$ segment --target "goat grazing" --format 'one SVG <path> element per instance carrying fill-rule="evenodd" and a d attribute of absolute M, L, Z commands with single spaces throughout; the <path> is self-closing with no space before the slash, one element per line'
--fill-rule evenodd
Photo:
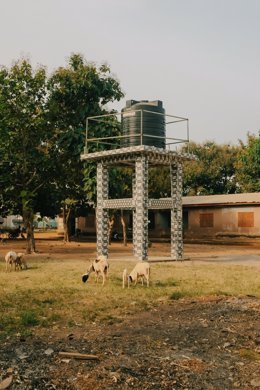
<path fill-rule="evenodd" d="M 150 272 L 151 272 L 150 264 L 147 262 L 140 262 L 136 264 L 136 265 L 129 275 L 127 274 L 127 270 L 126 268 L 123 272 L 123 289 L 125 286 L 126 281 L 127 281 L 129 289 L 129 286 L 130 282 L 134 282 L 135 287 L 139 279 L 141 279 L 143 286 L 143 282 L 144 278 L 146 279 L 147 287 L 149 287 Z"/>
<path fill-rule="evenodd" d="M 13 251 L 9 251 L 5 256 L 6 266 L 6 271 L 11 271 L 14 264 L 14 269 L 17 270 L 21 270 L 23 265 L 26 270 L 28 268 L 25 259 L 23 258 L 24 254 L 22 253 L 17 253 Z"/>
<path fill-rule="evenodd" d="M 28 267 L 26 262 L 24 258 L 24 253 L 17 253 L 17 257 L 15 261 L 15 270 L 18 269 L 22 270 L 22 268 L 27 269 Z"/>
<path fill-rule="evenodd" d="M 12 251 L 10 251 L 5 255 L 6 267 L 6 271 L 11 271 L 13 264 L 14 264 L 17 257 L 17 256 L 16 252 Z"/>
<path fill-rule="evenodd" d="M 95 274 L 95 281 L 98 282 L 99 275 L 101 275 L 103 279 L 103 283 L 102 284 L 103 286 L 108 275 L 108 271 L 109 267 L 108 261 L 106 256 L 101 255 L 91 263 L 91 265 L 88 269 L 86 273 L 82 275 L 82 281 L 85 283 L 88 279 L 91 272 L 94 272 Z"/>

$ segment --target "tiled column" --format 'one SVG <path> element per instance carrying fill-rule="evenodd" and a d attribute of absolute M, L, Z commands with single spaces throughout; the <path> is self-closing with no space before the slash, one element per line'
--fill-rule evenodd
<path fill-rule="evenodd" d="M 134 256 L 137 256 L 136 251 L 136 241 L 137 237 L 136 220 L 136 209 L 134 208 L 132 212 L 133 223 L 132 227 L 132 231 L 133 237 L 132 236 L 133 248 L 133 252 Z M 135 204 L 136 202 L 136 183 L 135 170 L 132 176 L 132 198 L 134 201 Z"/>
<path fill-rule="evenodd" d="M 134 252 L 139 260 L 146 260 L 148 255 L 148 162 L 146 156 L 142 156 L 136 160 L 135 165 L 135 211 L 136 209 L 135 224 L 136 226 L 134 243 L 135 247 Z"/>
<path fill-rule="evenodd" d="M 171 219 L 171 257 L 177 260 L 182 260 L 183 256 L 183 248 L 182 225 L 182 162 L 177 162 L 171 165 L 170 169 L 171 183 L 171 196 L 172 200 Z"/>
<path fill-rule="evenodd" d="M 97 205 L 96 212 L 97 234 L 97 255 L 103 255 L 108 256 L 108 246 L 109 242 L 108 235 L 108 210 L 103 207 L 104 200 L 108 199 L 108 170 L 106 166 L 101 162 L 97 164 Z"/>

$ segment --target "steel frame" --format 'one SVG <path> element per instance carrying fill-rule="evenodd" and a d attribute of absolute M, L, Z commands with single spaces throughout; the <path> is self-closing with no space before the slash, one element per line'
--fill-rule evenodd
<path fill-rule="evenodd" d="M 113 112 L 115 113 L 96 116 L 88 117 L 86 120 L 86 132 L 85 149 L 85 153 L 89 152 L 88 151 L 89 144 L 94 143 L 114 147 L 114 141 L 119 141 L 123 139 L 130 139 L 132 136 L 124 135 L 120 135 L 114 136 L 114 135 L 103 137 L 89 137 L 89 131 L 91 123 L 96 123 L 113 124 L 108 121 L 111 119 L 120 118 L 122 114 L 118 112 Z M 173 145 L 181 143 L 189 143 L 189 122 L 188 118 L 155 112 L 151 111 L 143 110 L 135 110 L 135 112 L 141 112 L 141 120 L 140 129 L 137 130 L 134 137 L 140 137 L 140 145 L 143 145 L 143 113 L 145 112 L 159 116 L 162 116 L 166 118 L 170 118 L 170 120 L 165 123 L 167 129 L 169 130 L 169 125 L 174 124 L 181 122 L 186 122 L 186 131 L 185 138 L 179 138 L 167 136 L 164 137 L 166 145 L 169 149 Z M 162 139 L 162 137 L 146 133 L 145 136 L 147 138 L 158 139 Z"/>

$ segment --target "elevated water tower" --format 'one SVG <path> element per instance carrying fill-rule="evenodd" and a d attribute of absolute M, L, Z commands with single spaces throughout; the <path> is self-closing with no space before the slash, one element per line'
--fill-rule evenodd
<path fill-rule="evenodd" d="M 86 135 L 86 143 L 84 152 L 81 156 L 82 160 L 95 161 L 97 165 L 97 203 L 96 207 L 97 229 L 97 254 L 108 256 L 109 239 L 108 234 L 109 209 L 122 209 L 131 210 L 133 214 L 133 252 L 135 257 L 140 260 L 148 260 L 148 209 L 169 209 L 171 213 L 171 250 L 170 259 L 179 260 L 183 258 L 182 217 L 182 166 L 184 161 L 193 158 L 189 153 L 179 153 L 176 148 L 177 144 L 189 142 L 189 130 L 188 119 L 167 114 L 166 115 L 161 101 L 141 101 L 129 100 L 120 113 L 91 117 L 87 118 Z M 126 166 L 133 166 L 132 198 L 108 199 L 109 178 L 108 171 L 110 166 Z M 149 199 L 148 194 L 148 181 L 149 167 L 156 166 L 169 166 L 169 171 L 171 186 L 171 198 Z M 95 123 L 100 131 L 104 125 L 109 129 L 109 123 L 114 122 L 121 118 L 121 128 L 120 135 L 101 137 L 91 135 L 91 128 Z M 167 126 L 183 123 L 186 131 L 182 138 L 167 135 Z M 94 144 L 101 149 L 92 153 L 90 146 Z"/>

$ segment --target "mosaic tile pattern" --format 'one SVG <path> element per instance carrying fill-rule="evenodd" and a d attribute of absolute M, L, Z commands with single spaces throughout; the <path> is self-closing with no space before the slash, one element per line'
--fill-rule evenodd
<path fill-rule="evenodd" d="M 96 209 L 97 227 L 97 255 L 103 255 L 108 256 L 108 250 L 109 240 L 108 233 L 109 235 L 108 228 L 108 220 L 109 216 L 108 213 L 108 209 L 104 208 L 104 202 L 108 197 L 108 171 L 107 166 L 101 162 L 97 164 L 97 205 Z"/>
<path fill-rule="evenodd" d="M 183 257 L 183 247 L 182 224 L 182 163 L 177 161 L 174 165 L 173 163 L 170 168 L 171 190 L 172 205 L 171 212 L 171 257 L 177 260 L 181 260 Z"/>
<path fill-rule="evenodd" d="M 138 158 L 135 164 L 135 195 L 134 197 L 136 214 L 135 217 L 135 238 L 134 242 L 135 252 L 134 250 L 135 255 L 140 260 L 146 260 L 148 256 L 148 161 L 146 155 Z"/>
<path fill-rule="evenodd" d="M 108 234 L 108 213 L 109 209 L 128 209 L 133 211 L 133 251 L 135 256 L 140 260 L 146 260 L 148 257 L 148 209 L 171 209 L 171 257 L 180 261 L 183 257 L 182 216 L 182 165 L 184 160 L 190 159 L 194 159 L 192 155 L 186 154 L 185 155 L 175 152 L 144 145 L 86 154 L 82 155 L 82 159 L 92 159 L 97 162 L 97 208 L 96 212 L 97 220 L 97 251 L 98 255 L 108 255 L 108 247 L 109 243 Z M 125 165 L 130 163 L 134 167 L 134 171 L 132 183 L 133 195 L 131 199 L 108 199 L 108 169 L 110 165 Z M 148 199 L 148 168 L 153 165 L 166 165 L 170 166 L 171 198 L 152 199 Z"/>

